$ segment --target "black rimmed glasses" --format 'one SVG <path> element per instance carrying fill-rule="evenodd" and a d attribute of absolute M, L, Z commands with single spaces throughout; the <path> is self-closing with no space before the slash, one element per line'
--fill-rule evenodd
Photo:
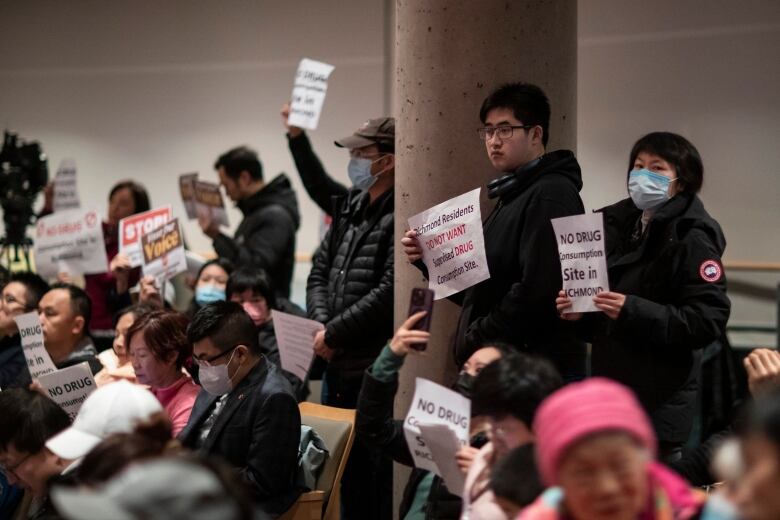
<path fill-rule="evenodd" d="M 509 139 L 512 137 L 514 129 L 522 129 L 527 130 L 532 128 L 536 125 L 501 125 L 497 126 L 488 126 L 476 129 L 481 140 L 486 141 L 490 140 L 497 134 L 500 139 Z"/>

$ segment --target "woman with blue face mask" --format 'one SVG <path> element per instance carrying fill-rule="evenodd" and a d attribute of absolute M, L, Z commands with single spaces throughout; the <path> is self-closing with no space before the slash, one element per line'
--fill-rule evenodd
<path fill-rule="evenodd" d="M 229 277 L 233 270 L 233 265 L 230 261 L 223 258 L 218 258 L 206 262 L 199 270 L 195 283 L 193 300 L 187 312 L 188 316 L 193 316 L 202 306 L 215 301 L 226 301 L 226 288 Z"/>
<path fill-rule="evenodd" d="M 600 313 L 570 313 L 571 297 L 561 290 L 555 304 L 562 319 L 577 322 L 584 339 L 592 343 L 592 373 L 622 382 L 634 391 L 651 417 L 659 440 L 659 457 L 669 462 L 679 459 L 682 447 L 691 433 L 699 382 L 702 349 L 722 337 L 730 311 L 730 302 L 726 294 L 726 282 L 721 257 L 725 248 L 725 239 L 719 224 L 707 212 L 698 194 L 703 182 L 703 165 L 697 149 L 681 135 L 665 132 L 655 132 L 642 137 L 634 146 L 630 154 L 626 182 L 628 198 L 600 210 L 603 214 L 610 291 L 601 292 L 592 298 Z"/>

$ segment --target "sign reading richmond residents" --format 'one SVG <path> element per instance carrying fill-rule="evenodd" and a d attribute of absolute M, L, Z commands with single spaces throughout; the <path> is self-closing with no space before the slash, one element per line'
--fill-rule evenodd
<path fill-rule="evenodd" d="M 417 237 L 423 252 L 423 260 L 428 269 L 429 288 L 435 291 L 435 299 L 440 299 L 468 288 L 490 277 L 486 258 L 479 200 L 480 187 L 433 207 L 408 219 L 409 226 L 417 233 Z"/>
<path fill-rule="evenodd" d="M 566 313 L 600 311 L 593 303 L 593 296 L 603 291 L 609 291 L 604 243 L 603 218 L 602 212 L 551 219 L 558 246 L 563 282 L 563 290 L 572 302 L 572 306 Z"/>

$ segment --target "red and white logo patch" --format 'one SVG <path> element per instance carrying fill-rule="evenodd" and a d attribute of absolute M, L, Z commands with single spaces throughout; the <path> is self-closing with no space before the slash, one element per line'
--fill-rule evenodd
<path fill-rule="evenodd" d="M 701 277 L 704 281 L 712 283 L 716 282 L 720 280 L 722 276 L 722 268 L 718 262 L 714 260 L 705 260 L 701 265 L 699 271 Z"/>

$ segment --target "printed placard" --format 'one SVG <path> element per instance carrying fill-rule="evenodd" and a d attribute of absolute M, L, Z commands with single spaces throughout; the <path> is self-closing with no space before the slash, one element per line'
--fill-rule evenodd
<path fill-rule="evenodd" d="M 47 396 L 55 402 L 74 420 L 86 398 L 96 389 L 96 384 L 88 363 L 84 362 L 39 377 L 38 381 L 45 391 Z"/>
<path fill-rule="evenodd" d="M 462 447 L 469 444 L 469 436 L 471 403 L 469 399 L 454 391 L 422 378 L 417 378 L 411 406 L 404 422 L 404 432 L 409 449 L 413 457 L 416 467 L 434 472 L 439 475 L 444 474 L 436 464 L 432 454 L 420 431 L 420 424 L 434 425 L 439 424 L 452 428 Z"/>
<path fill-rule="evenodd" d="M 313 130 L 317 128 L 320 116 L 326 95 L 328 79 L 335 66 L 305 58 L 299 63 L 292 92 L 289 116 L 287 121 L 288 125 Z"/>
<path fill-rule="evenodd" d="M 198 173 L 190 173 L 186 174 L 180 175 L 179 180 L 180 193 L 185 208 L 186 214 L 188 219 L 192 220 L 197 218 L 197 203 L 195 195 L 195 184 L 198 177 Z"/>
<path fill-rule="evenodd" d="M 80 208 L 80 201 L 77 186 L 77 172 L 75 160 L 67 158 L 62 160 L 56 174 L 54 181 L 53 211 L 57 212 L 65 210 L 76 209 Z"/>
<path fill-rule="evenodd" d="M 154 277 L 157 281 L 157 286 L 162 288 L 162 283 L 187 270 L 187 262 L 178 219 L 173 219 L 160 227 L 142 236 L 143 268 L 144 275 Z"/>
<path fill-rule="evenodd" d="M 563 283 L 563 290 L 572 302 L 572 306 L 566 313 L 581 312 L 596 312 L 600 310 L 594 306 L 593 296 L 603 291 L 609 291 L 608 275 L 604 242 L 603 213 L 594 213 L 551 219 L 558 247 Z"/>
<path fill-rule="evenodd" d="M 433 207 L 409 218 L 408 222 L 411 229 L 415 230 L 423 252 L 423 260 L 428 269 L 430 289 L 434 290 L 437 300 L 466 289 L 490 277 L 486 256 L 479 201 L 480 187 Z"/>
<path fill-rule="evenodd" d="M 314 354 L 314 335 L 325 328 L 322 323 L 272 309 L 272 321 L 275 335 L 277 339 L 281 365 L 283 369 L 297 376 L 303 381 L 308 374 Z"/>
<path fill-rule="evenodd" d="M 167 206 L 136 214 L 122 219 L 119 224 L 120 243 L 119 252 L 128 256 L 132 267 L 137 267 L 143 265 L 143 253 L 141 243 L 141 237 L 146 234 L 160 227 L 172 219 L 172 207 L 169 205 Z"/>
<path fill-rule="evenodd" d="M 44 345 L 42 328 L 38 313 L 35 311 L 14 317 L 19 331 L 24 355 L 27 362 L 27 366 L 32 380 L 38 379 L 40 376 L 55 372 L 56 368 L 49 354 Z"/>
<path fill-rule="evenodd" d="M 65 210 L 38 219 L 36 226 L 36 233 L 33 247 L 36 270 L 41 277 L 49 279 L 55 278 L 60 271 L 75 275 L 103 273 L 109 271 L 102 226 L 96 210 Z"/>
<path fill-rule="evenodd" d="M 228 226 L 229 224 L 223 197 L 218 184 L 205 181 L 197 180 L 195 183 L 196 207 L 196 211 L 199 217 L 202 215 L 207 216 L 211 221 L 223 226 Z"/>

